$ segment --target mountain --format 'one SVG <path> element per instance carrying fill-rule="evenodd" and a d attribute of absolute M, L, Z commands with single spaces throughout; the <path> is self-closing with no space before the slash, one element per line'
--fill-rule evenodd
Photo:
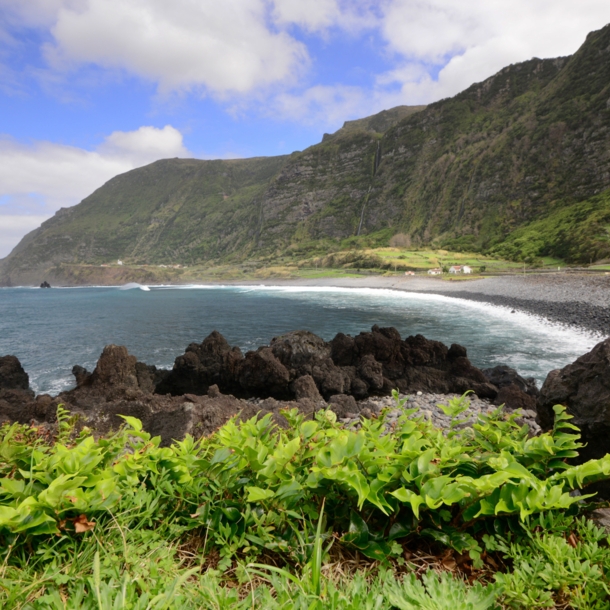
<path fill-rule="evenodd" d="M 42 272 L 63 263 L 103 263 L 120 258 L 131 262 L 168 263 L 219 262 L 290 252 L 303 254 L 320 247 L 339 247 L 353 242 L 374 243 L 431 244 L 465 250 L 493 251 L 521 260 L 551 254 L 582 262 L 610 256 L 610 181 L 610 25 L 590 34 L 574 56 L 551 59 L 534 59 L 508 67 L 455 96 L 423 107 L 398 107 L 358 121 L 351 121 L 316 145 L 288 156 L 225 161 L 163 160 L 115 177 L 75 207 L 63 210 L 27 236 L 0 265 L 0 284 L 38 282 Z"/>

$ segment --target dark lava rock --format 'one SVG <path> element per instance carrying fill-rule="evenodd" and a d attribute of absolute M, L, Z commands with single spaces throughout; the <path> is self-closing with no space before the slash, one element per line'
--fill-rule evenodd
<path fill-rule="evenodd" d="M 90 378 L 89 383 L 92 387 L 101 388 L 120 387 L 135 388 L 139 387 L 138 383 L 136 366 L 137 362 L 136 357 L 129 354 L 127 348 L 123 346 L 109 345 L 104 348 L 99 360 Z"/>
<path fill-rule="evenodd" d="M 524 378 L 514 369 L 505 365 L 499 365 L 493 368 L 485 369 L 482 371 L 488 381 L 499 388 L 511 385 L 516 385 L 522 391 L 531 396 L 536 397 L 539 395 L 539 391 L 533 378 Z"/>
<path fill-rule="evenodd" d="M 322 397 L 319 392 L 312 375 L 303 375 L 295 380 L 292 384 L 292 390 L 297 400 L 305 398 L 314 400 L 315 401 L 323 401 Z"/>
<path fill-rule="evenodd" d="M 220 333 L 214 331 L 200 344 L 192 343 L 187 348 L 185 354 L 176 358 L 173 369 L 156 387 L 156 393 L 178 395 L 189 393 L 202 395 L 206 393 L 210 385 L 217 385 L 222 391 L 236 393 L 239 389 L 236 379 L 236 374 L 243 357 L 240 349 L 236 347 L 232 348 Z"/>
<path fill-rule="evenodd" d="M 90 381 L 91 373 L 85 368 L 79 365 L 74 365 L 72 369 L 72 373 L 75 378 L 76 384 L 78 388 L 89 383 Z"/>
<path fill-rule="evenodd" d="M 348 417 L 348 414 L 354 414 L 359 412 L 360 410 L 353 396 L 343 394 L 339 394 L 331 397 L 329 401 L 329 408 L 336 414 L 339 419 Z"/>
<path fill-rule="evenodd" d="M 504 405 L 510 410 L 521 409 L 536 410 L 536 400 L 539 394 L 539 391 L 533 378 L 524 378 L 514 369 L 505 365 L 499 365 L 492 368 L 486 369 L 482 371 L 488 381 L 500 390 L 494 401 L 495 405 Z"/>
<path fill-rule="evenodd" d="M 514 410 L 520 409 L 536 411 L 537 402 L 534 397 L 524 392 L 515 384 L 512 384 L 501 387 L 493 403 L 499 406 L 500 405 L 504 405 L 507 409 Z"/>
<path fill-rule="evenodd" d="M 28 423 L 35 418 L 42 408 L 34 403 L 34 393 L 29 387 L 29 376 L 24 370 L 19 360 L 14 355 L 0 356 L 0 423 L 11 422 Z"/>
<path fill-rule="evenodd" d="M 20 390 L 29 391 L 29 376 L 24 370 L 20 362 L 17 357 L 10 355 L 0 357 L 0 390 Z"/>
<path fill-rule="evenodd" d="M 27 422 L 33 420 L 46 425 L 54 425 L 57 407 L 60 403 L 79 417 L 79 426 L 88 426 L 100 435 L 119 428 L 123 422 L 121 415 L 133 416 L 141 420 L 145 429 L 162 437 L 164 444 L 188 434 L 208 434 L 235 415 L 245 418 L 269 412 L 278 425 L 287 425 L 281 411 L 284 407 L 297 408 L 307 417 L 311 417 L 327 401 L 340 418 L 359 411 L 356 399 L 365 400 L 371 396 L 388 395 L 396 388 L 404 392 L 462 393 L 471 389 L 480 397 L 495 398 L 499 390 L 468 360 L 466 349 L 458 345 L 447 346 L 419 335 L 402 339 L 397 329 L 374 326 L 371 331 L 361 333 L 354 338 L 339 333 L 330 343 L 307 331 L 296 331 L 274 338 L 269 345 L 244 354 L 237 348 L 232 346 L 215 330 L 200 344 L 193 343 L 177 358 L 171 371 L 162 371 L 139 361 L 122 346 L 110 345 L 105 347 L 93 372 L 76 365 L 73 370 L 78 386 L 53 398 L 49 397 L 35 400 L 27 388 L 27 376 L 16 360 L 0 360 L 0 379 L 6 379 L 5 385 L 16 384 L 19 389 L 0 389 L 0 416 L 3 420 Z"/>
<path fill-rule="evenodd" d="M 329 359 L 331 350 L 329 344 L 319 337 L 308 331 L 294 331 L 278 337 L 273 338 L 270 344 L 270 348 L 275 356 L 286 368 L 290 370 L 293 377 L 298 377 L 312 373 L 313 367 Z"/>
<path fill-rule="evenodd" d="M 276 358 L 272 348 L 260 348 L 255 352 L 248 352 L 240 365 L 237 378 L 241 387 L 248 392 L 256 396 L 286 398 L 290 396 L 289 386 L 290 376 L 288 369 Z"/>
<path fill-rule="evenodd" d="M 47 281 L 43 281 L 40 285 L 40 288 L 51 288 L 51 286 Z"/>
<path fill-rule="evenodd" d="M 409 337 L 403 341 L 397 329 L 374 326 L 370 332 L 364 332 L 353 338 L 339 332 L 330 343 L 308 331 L 294 331 L 274 338 L 268 347 L 262 347 L 243 356 L 238 348 L 231 348 L 225 339 L 215 330 L 200 345 L 191 343 L 184 355 L 177 357 L 172 371 L 156 385 L 155 393 L 178 396 L 186 394 L 204 395 L 210 385 L 216 384 L 222 392 L 245 398 L 260 398 L 273 397 L 280 400 L 307 398 L 318 400 L 310 381 L 298 382 L 303 377 L 311 378 L 320 396 L 327 400 L 338 394 L 350 395 L 360 400 L 373 395 L 388 395 L 395 387 L 403 391 L 458 392 L 472 390 L 480 397 L 495 398 L 498 389 L 489 383 L 481 371 L 470 364 L 465 347 L 454 344 L 449 348 L 437 341 L 431 341 L 420 335 Z"/>
<path fill-rule="evenodd" d="M 610 452 L 610 338 L 598 344 L 588 353 L 580 357 L 573 363 L 560 370 L 550 371 L 540 391 L 537 408 L 538 416 L 537 420 L 543 429 L 551 429 L 554 418 L 553 406 L 559 404 L 566 406 L 569 414 L 573 415 L 571 422 L 581 430 L 582 439 L 587 445 L 580 450 L 579 462 L 602 457 Z M 595 487 L 605 498 L 610 498 L 610 483 L 605 483 Z"/>

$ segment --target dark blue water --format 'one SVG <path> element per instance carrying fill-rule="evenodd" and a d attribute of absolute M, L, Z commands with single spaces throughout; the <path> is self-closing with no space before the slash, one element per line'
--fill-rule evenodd
<path fill-rule="evenodd" d="M 482 367 L 505 363 L 518 369 L 522 374 L 543 380 L 550 369 L 564 366 L 596 344 L 596 338 L 580 332 L 560 328 L 524 314 L 512 314 L 506 309 L 451 298 L 396 292 L 390 290 L 238 287 L 192 287 L 154 287 L 149 290 L 109 288 L 34 289 L 26 288 L 0 289 L 0 355 L 13 354 L 19 358 L 30 377 L 33 390 L 55 394 L 74 385 L 70 370 L 75 363 L 93 369 L 104 345 L 112 343 L 124 345 L 141 361 L 169 368 L 190 342 L 200 342 L 213 330 L 219 330 L 230 343 L 246 350 L 268 343 L 271 338 L 290 330 L 307 329 L 329 341 L 338 331 L 353 335 L 370 329 L 372 325 L 394 326 L 405 336 L 419 333 L 447 344 L 459 343 L 467 347 L 469 356 L 475 365 Z"/>

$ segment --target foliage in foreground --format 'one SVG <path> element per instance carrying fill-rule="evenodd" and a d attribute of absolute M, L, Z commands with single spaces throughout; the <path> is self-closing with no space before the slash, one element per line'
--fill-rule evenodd
<path fill-rule="evenodd" d="M 191 438 L 164 448 L 129 417 L 126 428 L 112 437 L 95 441 L 86 431 L 73 441 L 64 417 L 57 442 L 46 441 L 35 429 L 14 425 L 0 432 L 0 598 L 6 607 L 160 608 L 165 607 L 281 607 L 284 599 L 293 607 L 380 608 L 444 608 L 432 599 L 452 600 L 451 608 L 542 607 L 607 608 L 610 571 L 608 541 L 603 532 L 577 516 L 583 497 L 572 497 L 568 491 L 610 476 L 610 457 L 569 467 L 564 460 L 575 456 L 580 445 L 562 407 L 557 407 L 554 431 L 534 438 L 501 411 L 483 417 L 471 428 L 461 428 L 460 414 L 468 407 L 465 396 L 443 408 L 453 419 L 452 429 L 444 434 L 410 410 L 388 431 L 384 418 L 362 422 L 359 432 L 340 427 L 331 411 L 318 413 L 315 421 L 306 421 L 294 411 L 286 413 L 288 428 L 279 430 L 269 417 L 229 423 L 211 437 L 195 441 Z M 466 586 L 459 578 L 429 576 L 416 580 L 408 551 L 425 542 L 440 554 L 449 550 L 467 567 L 470 580 L 495 578 L 495 585 Z M 322 559 L 333 545 L 374 558 L 407 574 L 400 576 L 388 570 L 351 577 L 322 577 Z M 220 586 L 223 577 L 240 586 Z"/>

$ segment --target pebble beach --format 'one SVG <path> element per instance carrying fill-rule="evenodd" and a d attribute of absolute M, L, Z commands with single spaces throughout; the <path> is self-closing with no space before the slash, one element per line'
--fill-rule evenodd
<path fill-rule="evenodd" d="M 560 324 L 581 328 L 599 334 L 601 339 L 610 336 L 610 275 L 568 272 L 492 276 L 469 280 L 450 280 L 421 276 L 366 276 L 355 278 L 329 278 L 255 281 L 238 283 L 243 284 L 388 289 L 411 292 L 435 294 L 493 304 L 539 316 Z"/>

